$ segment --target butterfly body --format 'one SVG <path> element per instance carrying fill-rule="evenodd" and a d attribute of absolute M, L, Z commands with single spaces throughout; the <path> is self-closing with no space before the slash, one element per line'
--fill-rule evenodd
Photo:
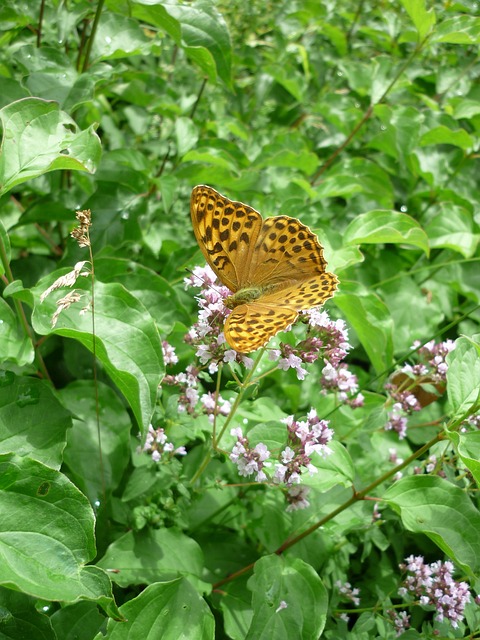
<path fill-rule="evenodd" d="M 326 271 L 327 264 L 323 256 L 323 250 L 314 233 L 297 219 L 282 215 L 263 219 L 259 212 L 243 203 L 231 201 L 208 186 L 197 186 L 192 190 L 191 205 L 192 224 L 197 241 L 208 263 L 221 281 L 234 293 L 225 299 L 225 305 L 233 311 L 227 318 L 224 329 L 225 336 L 229 345 L 239 352 L 250 352 L 262 346 L 278 332 L 284 330 L 296 320 L 299 311 L 323 304 L 336 290 L 338 281 L 335 275 Z"/>

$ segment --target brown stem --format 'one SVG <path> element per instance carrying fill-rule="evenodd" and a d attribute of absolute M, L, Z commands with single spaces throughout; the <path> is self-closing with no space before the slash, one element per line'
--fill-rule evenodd
<path fill-rule="evenodd" d="M 196 100 L 192 108 L 191 115 L 190 113 L 190 118 L 193 119 L 195 115 L 196 111 L 197 108 L 203 93 L 205 87 L 207 82 L 207 78 L 204 78 L 204 79 L 201 86 Z"/>
<path fill-rule="evenodd" d="M 44 12 L 45 4 L 45 0 L 41 0 L 39 13 L 39 17 L 37 35 L 37 48 L 40 48 L 41 44 L 42 35 L 42 31 Z"/>

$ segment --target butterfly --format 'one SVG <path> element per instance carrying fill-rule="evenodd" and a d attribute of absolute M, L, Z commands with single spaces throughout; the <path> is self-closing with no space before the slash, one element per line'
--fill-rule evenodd
<path fill-rule="evenodd" d="M 228 199 L 209 186 L 201 185 L 194 187 L 191 197 L 191 217 L 195 237 L 206 260 L 221 282 L 234 293 L 224 300 L 225 306 L 231 310 L 224 325 L 224 332 L 227 343 L 238 352 L 247 353 L 264 345 L 280 331 L 284 330 L 296 320 L 299 311 L 320 305 L 333 296 L 338 284 L 337 277 L 326 270 L 327 264 L 323 256 L 323 249 L 314 233 L 297 219 L 285 215 L 263 218 L 260 213 L 248 205 Z"/>

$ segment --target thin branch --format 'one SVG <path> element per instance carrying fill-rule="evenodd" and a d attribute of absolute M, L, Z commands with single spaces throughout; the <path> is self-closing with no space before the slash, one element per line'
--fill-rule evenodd
<path fill-rule="evenodd" d="M 198 107 L 200 101 L 204 90 L 207 83 L 207 78 L 204 78 L 204 79 L 201 86 L 196 100 L 192 108 L 191 115 L 190 113 L 190 118 L 193 119 L 195 115 L 197 107 Z"/>
<path fill-rule="evenodd" d="M 89 36 L 88 41 L 82 68 L 82 72 L 84 72 L 88 69 L 90 57 L 91 52 L 96 33 L 102 10 L 105 0 L 98 0 L 97 8 L 90 35 Z"/>
<path fill-rule="evenodd" d="M 37 33 L 37 48 L 41 48 L 42 30 L 44 13 L 45 5 L 45 0 L 41 0 L 40 8 L 39 13 L 39 17 Z"/>
<path fill-rule="evenodd" d="M 390 478 L 426 452 L 435 444 L 445 438 L 444 433 L 440 433 L 401 463 L 381 476 L 369 485 L 359 492 L 354 492 L 350 498 L 336 509 L 297 536 L 289 539 L 282 544 L 274 553 L 280 555 L 286 550 L 293 546 L 308 536 L 316 530 L 360 500 L 364 500 L 371 491 Z M 224 584 L 231 582 L 253 569 L 255 563 L 252 563 L 239 570 L 214 584 L 213 589 L 214 591 Z"/>

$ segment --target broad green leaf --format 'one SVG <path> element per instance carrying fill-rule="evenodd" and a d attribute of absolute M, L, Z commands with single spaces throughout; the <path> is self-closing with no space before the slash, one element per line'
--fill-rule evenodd
<path fill-rule="evenodd" d="M 451 107 L 453 107 L 452 117 L 458 120 L 463 118 L 470 119 L 476 115 L 480 114 L 480 105 L 479 101 L 466 98 L 455 97 L 449 103 Z"/>
<path fill-rule="evenodd" d="M 251 601 L 252 597 L 250 592 L 247 587 L 247 576 L 241 576 L 235 580 L 227 584 L 223 587 L 224 591 L 223 596 L 220 602 L 220 606 L 224 619 L 225 630 L 227 637 L 236 640 L 240 640 L 245 638 L 251 623 L 253 614 Z M 232 555 L 239 553 L 236 549 L 232 549 Z"/>
<path fill-rule="evenodd" d="M 104 12 L 101 16 L 95 36 L 92 49 L 92 59 L 99 59 L 103 60 L 123 58 L 134 55 L 148 54 L 151 47 L 151 41 L 145 34 L 138 21 L 128 18 L 117 13 Z"/>
<path fill-rule="evenodd" d="M 183 162 L 196 162 L 226 169 L 236 169 L 237 164 L 231 156 L 222 150 L 212 148 L 208 150 L 191 150 L 186 153 L 183 158 Z"/>
<path fill-rule="evenodd" d="M 280 64 L 274 64 L 270 65 L 264 65 L 263 72 L 269 75 L 298 101 L 300 102 L 304 99 L 304 95 L 306 90 L 306 81 L 304 75 L 300 73 L 297 68 L 291 68 L 283 66 Z"/>
<path fill-rule="evenodd" d="M 131 420 L 122 402 L 114 390 L 97 381 L 99 403 L 102 408 L 100 418 L 100 443 L 98 434 L 96 395 L 93 381 L 77 380 L 59 391 L 60 398 L 73 414 L 73 428 L 68 432 L 64 460 L 69 468 L 70 476 L 92 503 L 100 499 L 105 490 L 108 494 L 117 487 L 121 480 L 130 456 L 130 440 Z M 96 459 L 98 464 L 91 464 Z M 101 446 L 101 461 L 99 448 Z"/>
<path fill-rule="evenodd" d="M 464 44 L 468 45 L 475 44 L 480 44 L 480 18 L 466 15 L 460 15 L 445 20 L 437 26 L 432 38 L 432 42 L 459 44 Z M 413 2 L 416 0 L 410 0 Z"/>
<path fill-rule="evenodd" d="M 442 144 L 449 144 L 465 150 L 471 149 L 474 144 L 473 138 L 463 129 L 454 130 L 442 125 L 429 130 L 429 131 L 422 135 L 420 139 L 420 145 L 424 146 Z"/>
<path fill-rule="evenodd" d="M 315 473 L 309 477 L 305 478 L 305 483 L 319 491 L 325 491 L 338 484 L 342 484 L 345 486 L 351 486 L 354 481 L 355 475 L 355 467 L 351 458 L 347 450 L 340 442 L 332 441 L 328 445 L 332 452 L 330 455 L 324 456 L 316 454 L 313 459 L 314 466 L 318 469 L 318 473 Z"/>
<path fill-rule="evenodd" d="M 84 565 L 95 557 L 94 514 L 85 496 L 62 474 L 35 461 L 11 455 L 0 455 L 0 510 L 2 514 L 0 521 L 0 584 L 22 591 L 38 598 L 68 602 L 79 600 L 93 600 L 106 609 L 113 604 L 110 581 L 105 573 L 96 567 Z"/>
<path fill-rule="evenodd" d="M 480 487 L 480 431 L 469 432 L 451 431 L 447 430 L 447 434 L 456 447 L 457 452 L 466 468 L 470 471 L 476 482 L 478 487 Z"/>
<path fill-rule="evenodd" d="M 418 33 L 418 38 L 421 42 L 431 31 L 436 22 L 435 12 L 434 12 L 433 8 L 427 9 L 425 0 L 401 0 L 401 4 L 403 5 L 410 17 Z"/>
<path fill-rule="evenodd" d="M 381 149 L 391 157 L 399 160 L 402 166 L 408 167 L 410 155 L 417 146 L 422 124 L 425 118 L 422 113 L 410 106 L 406 107 L 402 105 L 388 106 L 384 104 L 376 104 L 374 111 L 375 115 L 378 117 L 382 124 L 382 130 L 370 141 L 369 146 L 373 148 Z"/>
<path fill-rule="evenodd" d="M 391 208 L 394 204 L 393 186 L 389 174 L 382 168 L 370 161 L 358 158 L 354 158 L 338 164 L 331 169 L 319 185 L 314 188 L 320 198 L 333 197 L 339 196 L 344 197 L 353 196 L 358 193 L 365 193 L 385 208 Z"/>
<path fill-rule="evenodd" d="M 0 299 L 0 358 L 3 363 L 11 362 L 21 366 L 33 363 L 34 355 L 33 345 L 30 337 L 21 332 L 17 319 L 10 306 L 2 299 Z"/>
<path fill-rule="evenodd" d="M 52 468 L 59 469 L 62 461 L 62 455 L 66 442 L 66 432 L 72 426 L 71 414 L 59 401 L 50 385 L 41 380 L 24 376 L 18 377 L 13 372 L 1 370 L 0 375 L 0 453 L 14 452 L 20 456 L 28 456 Z"/>
<path fill-rule="evenodd" d="M 0 118 L 3 129 L 3 137 L 0 153 L 0 196 L 21 183 L 50 171 L 62 169 L 85 171 L 93 174 L 100 159 L 100 143 L 93 125 L 82 131 L 67 114 L 59 110 L 59 105 L 54 102 L 49 102 L 36 98 L 26 98 L 0 109 Z"/>
<path fill-rule="evenodd" d="M 391 84 L 393 75 L 395 74 L 394 62 L 393 58 L 386 56 L 377 56 L 372 60 L 371 75 L 371 87 L 370 91 L 371 99 L 371 103 L 375 104 L 380 101 Z"/>
<path fill-rule="evenodd" d="M 272 145 L 267 145 L 262 151 L 262 153 L 255 163 L 255 167 L 260 168 L 273 166 L 284 167 L 289 167 L 293 169 L 297 169 L 308 175 L 312 174 L 318 166 L 318 157 L 313 153 L 306 150 L 298 151 L 299 150 L 279 149 L 276 142 Z"/>
<path fill-rule="evenodd" d="M 480 514 L 464 491 L 439 476 L 416 475 L 401 479 L 388 489 L 383 499 L 400 514 L 403 524 L 409 531 L 425 534 L 445 553 L 466 572 L 477 573 L 480 568 L 480 538 L 478 534 L 480 527 Z"/>
<path fill-rule="evenodd" d="M 427 236 L 419 223 L 408 215 L 397 211 L 390 211 L 374 210 L 357 216 L 348 226 L 344 235 L 344 241 L 346 245 L 361 244 L 376 244 L 383 243 L 408 244 L 420 248 L 428 255 L 429 249 Z"/>
<path fill-rule="evenodd" d="M 55 640 L 61 638 L 65 640 L 89 640 L 95 637 L 95 635 L 105 623 L 105 617 L 101 615 L 95 603 L 84 601 L 69 605 L 64 606 L 53 613 L 50 617 L 50 621 L 56 634 Z"/>
<path fill-rule="evenodd" d="M 254 574 L 248 582 L 248 586 L 252 591 L 253 618 L 245 640 L 265 640 L 273 638 L 277 640 L 289 640 L 293 638 L 307 640 L 320 637 L 325 625 L 328 606 L 327 592 L 317 572 L 309 565 L 299 558 L 285 557 L 270 555 L 262 558 L 255 563 Z"/>
<path fill-rule="evenodd" d="M 154 319 L 160 332 L 169 332 L 175 322 L 183 322 L 188 325 L 190 321 L 190 317 L 184 309 L 176 289 L 154 271 L 136 262 L 119 258 L 97 258 L 95 265 L 96 274 L 102 282 L 116 282 L 121 284 L 140 301 L 143 306 L 147 308 L 150 314 Z"/>
<path fill-rule="evenodd" d="M 90 102 L 93 98 L 95 87 L 100 78 L 95 74 L 87 73 L 82 75 L 71 63 L 71 59 L 66 52 L 62 52 L 52 46 L 43 46 L 39 48 L 30 43 L 21 47 L 16 54 L 19 64 L 23 65 L 28 71 L 25 78 L 25 85 L 33 96 L 47 100 L 55 100 L 66 112 L 83 104 Z"/>
<path fill-rule="evenodd" d="M 92 333 L 91 300 L 90 283 L 80 276 L 75 285 L 75 290 L 83 295 L 81 301 L 62 311 L 55 329 L 51 325 L 51 320 L 56 308 L 55 301 L 63 298 L 66 294 L 65 288 L 53 292 L 42 303 L 36 302 L 32 318 L 35 330 L 42 335 L 55 334 L 78 340 L 91 351 L 95 348 L 95 354 L 113 381 L 124 395 L 132 409 L 140 427 L 144 431 L 148 428 L 155 404 L 157 389 L 164 372 L 161 341 L 153 319 L 140 302 L 120 285 L 95 282 L 95 344 Z M 66 270 L 61 270 L 41 280 L 34 290 L 37 295 L 45 291 L 55 278 L 66 274 Z M 82 314 L 82 309 L 88 310 Z"/>
<path fill-rule="evenodd" d="M 480 389 L 479 385 L 480 375 L 480 345 L 472 340 L 462 336 L 455 342 L 455 349 L 447 355 L 446 360 L 448 365 L 447 378 L 447 393 L 453 419 L 457 420 L 466 418 L 470 413 L 480 409 Z"/>
<path fill-rule="evenodd" d="M 379 375 L 389 369 L 392 363 L 393 351 L 393 341 L 392 337 L 393 323 L 387 308 L 381 300 L 373 294 L 360 295 L 353 293 L 336 293 L 335 298 L 335 303 L 346 317 L 347 321 L 354 329 L 362 345 L 368 354 L 375 370 Z"/>
<path fill-rule="evenodd" d="M 320 198 L 335 197 L 350 197 L 357 193 L 361 193 L 364 189 L 356 180 L 352 180 L 352 176 L 344 174 L 346 175 L 339 175 L 327 176 L 325 179 L 316 189 Z"/>
<path fill-rule="evenodd" d="M 48 616 L 36 609 L 36 600 L 28 595 L 4 587 L 0 587 L 0 609 L 2 612 L 2 634 L 4 638 L 15 640 L 23 638 L 35 638 L 35 640 L 56 640 L 59 638 L 55 634 Z M 90 603 L 81 603 L 92 606 L 98 611 L 97 605 Z"/>
<path fill-rule="evenodd" d="M 320 20 L 318 23 L 322 34 L 331 41 L 338 53 L 340 58 L 346 55 L 348 50 L 348 36 L 344 29 L 339 28 L 339 26 L 332 24 L 326 20 Z"/>
<path fill-rule="evenodd" d="M 203 557 L 201 549 L 195 541 L 179 531 L 170 528 L 158 530 L 147 530 L 136 533 L 131 531 L 116 539 L 108 548 L 105 554 L 96 565 L 108 571 L 116 570 L 111 575 L 113 581 L 124 587 L 135 584 L 149 584 L 153 582 L 162 582 L 180 577 L 188 577 L 200 591 L 208 589 L 206 583 L 201 580 L 203 565 Z"/>
<path fill-rule="evenodd" d="M 435 295 L 430 299 L 421 285 L 413 278 L 403 272 L 400 285 L 398 279 L 385 283 L 378 292 L 388 309 L 395 327 L 393 335 L 395 352 L 409 352 L 414 341 L 433 334 L 445 316 L 444 302 L 440 297 Z M 388 260 L 388 254 L 383 258 Z M 412 313 L 413 307 L 416 313 Z"/>
<path fill-rule="evenodd" d="M 191 119 L 187 118 L 178 118 L 175 122 L 175 130 L 177 146 L 177 153 L 180 158 L 185 155 L 185 153 L 196 146 L 199 136 L 197 128 Z"/>
<path fill-rule="evenodd" d="M 180 579 L 148 585 L 137 597 L 130 600 L 120 607 L 120 612 L 125 617 L 125 622 L 108 621 L 106 634 L 101 632 L 96 636 L 94 640 L 130 640 L 139 639 L 185 640 L 189 639 L 202 640 L 214 640 L 215 636 L 214 630 L 215 626 L 213 614 L 206 603 L 185 579 Z"/>
<path fill-rule="evenodd" d="M 211 80 L 215 82 L 217 73 L 227 87 L 232 88 L 231 65 L 231 45 L 230 36 L 225 21 L 219 12 L 211 5 L 199 2 L 188 4 L 161 4 L 156 0 L 135 0 L 133 7 L 133 15 L 165 30 L 174 40 Z"/>
<path fill-rule="evenodd" d="M 442 203 L 439 208 L 439 213 L 432 218 L 425 226 L 425 231 L 429 239 L 430 248 L 447 248 L 460 253 L 467 259 L 475 255 L 480 241 L 480 234 L 475 234 L 473 221 L 471 213 L 465 208 L 449 203 Z"/>

